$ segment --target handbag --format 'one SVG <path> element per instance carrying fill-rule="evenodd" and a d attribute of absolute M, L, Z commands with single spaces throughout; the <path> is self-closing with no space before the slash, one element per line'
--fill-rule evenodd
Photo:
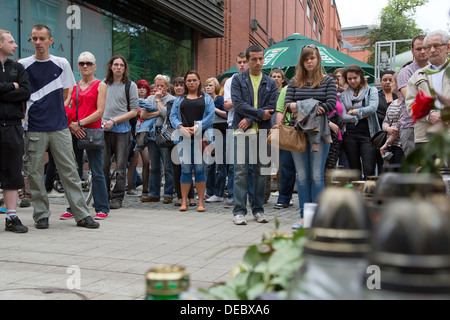
<path fill-rule="evenodd" d="M 382 131 L 379 131 L 372 136 L 370 140 L 372 145 L 378 148 L 381 148 L 386 143 L 388 134 L 387 133 L 387 132 L 380 130 Z"/>
<path fill-rule="evenodd" d="M 104 133 L 102 129 L 94 128 L 82 128 L 86 135 L 83 139 L 78 139 L 77 144 L 78 149 L 91 150 L 102 150 L 104 147 Z M 78 102 L 79 84 L 77 84 L 76 93 L 76 119 L 78 122 Z"/>
<path fill-rule="evenodd" d="M 213 124 L 213 128 L 220 130 L 224 130 L 228 129 L 228 126 L 227 119 L 224 118 L 216 114 L 215 115 L 215 116 Z"/>
<path fill-rule="evenodd" d="M 174 142 L 172 139 L 172 135 L 174 131 L 174 130 L 171 125 L 167 120 L 167 116 L 164 120 L 163 125 L 160 127 L 156 127 L 155 132 L 156 130 L 156 136 L 155 141 L 157 145 L 161 148 L 170 148 L 175 146 Z"/>
<path fill-rule="evenodd" d="M 281 149 L 289 151 L 300 152 L 305 152 L 307 143 L 306 137 L 305 133 L 297 130 L 292 126 L 288 126 L 284 124 L 285 119 L 286 115 L 287 107 L 285 107 L 282 120 L 279 125 L 274 125 L 270 131 L 267 140 L 267 144 L 272 145 Z"/>

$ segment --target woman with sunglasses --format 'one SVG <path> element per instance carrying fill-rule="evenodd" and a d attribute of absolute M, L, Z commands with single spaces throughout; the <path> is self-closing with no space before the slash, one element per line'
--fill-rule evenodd
<path fill-rule="evenodd" d="M 335 82 L 331 77 L 327 77 L 323 72 L 321 58 L 318 48 L 314 45 L 307 45 L 302 49 L 299 61 L 296 67 L 295 77 L 288 86 L 286 93 L 285 106 L 288 112 L 292 113 L 290 125 L 294 125 L 299 112 L 298 103 L 312 98 L 319 102 L 316 113 L 313 117 L 327 117 L 320 123 L 328 123 L 328 114 L 336 108 L 337 96 L 337 91 Z M 324 178 L 325 164 L 329 149 L 329 145 L 332 139 L 325 140 L 323 135 L 325 128 L 320 128 L 320 133 L 322 137 L 318 146 L 313 146 L 308 139 L 306 150 L 305 152 L 291 152 L 294 162 L 297 175 L 297 183 L 300 214 L 300 218 L 299 222 L 293 224 L 292 229 L 303 229 L 303 214 L 304 204 L 317 201 L 317 197 L 324 188 L 325 184 Z"/>
<path fill-rule="evenodd" d="M 78 172 L 81 178 L 83 174 L 83 156 L 84 150 L 77 148 L 77 140 L 85 137 L 84 128 L 94 128 L 101 129 L 101 119 L 104 112 L 105 106 L 107 88 L 105 83 L 95 78 L 94 73 L 97 67 L 95 58 L 93 54 L 89 52 L 82 52 L 78 58 L 78 70 L 80 71 L 82 78 L 72 90 L 71 100 L 73 119 L 69 124 L 69 128 L 73 136 L 73 148 L 76 158 L 78 166 Z M 86 150 L 89 165 L 92 175 L 92 184 L 94 201 L 96 214 L 95 219 L 100 220 L 105 219 L 108 215 L 110 210 L 105 179 L 102 168 L 103 158 L 103 150 Z M 69 207 L 64 214 L 59 219 L 66 220 L 74 217 Z M 76 109 L 78 106 L 78 118 L 76 118 Z"/>
<path fill-rule="evenodd" d="M 201 212 L 205 212 L 204 200 L 206 185 L 205 165 L 200 144 L 203 136 L 203 132 L 208 131 L 212 128 L 215 112 L 215 108 L 214 101 L 211 96 L 202 91 L 202 85 L 198 71 L 192 70 L 186 73 L 185 78 L 185 95 L 175 98 L 170 115 L 170 120 L 172 127 L 176 129 L 180 140 L 176 142 L 181 162 L 181 179 L 180 183 L 182 196 L 182 202 L 179 211 L 187 211 L 187 199 L 192 180 L 192 175 L 193 171 L 195 175 L 195 185 L 199 199 L 198 204 L 197 211 Z"/>

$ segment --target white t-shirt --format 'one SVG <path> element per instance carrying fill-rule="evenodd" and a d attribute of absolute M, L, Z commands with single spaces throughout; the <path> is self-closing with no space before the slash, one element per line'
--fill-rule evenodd
<path fill-rule="evenodd" d="M 233 76 L 226 81 L 224 87 L 224 100 L 227 101 L 227 100 L 231 101 L 231 88 L 232 80 L 235 74 L 233 74 Z M 234 110 L 234 106 L 232 109 L 228 111 L 227 122 L 229 127 L 233 126 L 232 125 L 233 120 L 235 111 Z"/>

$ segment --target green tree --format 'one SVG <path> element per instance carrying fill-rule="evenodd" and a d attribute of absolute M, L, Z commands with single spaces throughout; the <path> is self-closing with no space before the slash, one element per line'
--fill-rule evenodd
<path fill-rule="evenodd" d="M 389 0 L 388 5 L 382 9 L 380 16 L 380 24 L 371 29 L 367 34 L 359 39 L 363 41 L 367 41 L 367 46 L 370 50 L 370 56 L 368 62 L 369 65 L 374 65 L 375 59 L 375 43 L 381 41 L 411 39 L 416 35 L 425 33 L 422 29 L 418 28 L 414 18 L 417 8 L 426 4 L 429 0 Z M 410 45 L 408 42 L 402 43 L 397 43 L 396 54 L 399 54 L 410 50 Z"/>

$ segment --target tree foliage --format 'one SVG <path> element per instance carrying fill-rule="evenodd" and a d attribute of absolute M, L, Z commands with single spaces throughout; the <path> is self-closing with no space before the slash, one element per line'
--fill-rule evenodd
<path fill-rule="evenodd" d="M 388 5 L 382 9 L 380 16 L 380 24 L 371 29 L 367 34 L 359 39 L 363 41 L 367 41 L 367 46 L 370 51 L 370 56 L 368 62 L 368 64 L 374 65 L 375 59 L 375 43 L 381 41 L 412 39 L 416 35 L 425 33 L 422 29 L 418 28 L 414 18 L 417 8 L 426 4 L 429 0 L 389 0 Z M 406 42 L 397 44 L 396 55 L 410 50 L 410 43 Z"/>

